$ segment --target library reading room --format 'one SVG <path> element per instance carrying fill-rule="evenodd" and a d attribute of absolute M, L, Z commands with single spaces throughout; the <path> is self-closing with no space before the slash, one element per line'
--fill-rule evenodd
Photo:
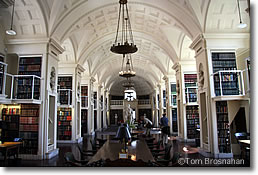
<path fill-rule="evenodd" d="M 250 52 L 250 0 L 43 0 L 0 0 L 0 167 L 180 167 L 250 167 L 250 72 Z"/>

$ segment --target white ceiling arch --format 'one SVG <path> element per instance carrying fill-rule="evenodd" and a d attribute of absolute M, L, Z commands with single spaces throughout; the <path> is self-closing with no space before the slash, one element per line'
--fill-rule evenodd
<path fill-rule="evenodd" d="M 89 26 L 90 28 L 94 27 L 97 22 L 99 30 L 100 28 L 108 29 L 104 26 L 112 26 L 116 27 L 117 20 L 118 6 L 118 0 L 98 1 L 88 0 L 83 2 L 81 1 L 67 9 L 56 23 L 51 32 L 51 36 L 56 35 L 60 41 L 65 40 L 65 38 L 69 37 L 71 31 L 79 27 Z M 131 13 L 137 15 L 132 15 L 132 21 L 136 21 L 142 17 L 149 18 L 156 18 L 153 20 L 150 19 L 149 24 L 153 23 L 157 25 L 149 25 L 152 26 L 160 26 L 168 25 L 177 27 L 184 31 L 186 35 L 193 39 L 194 36 L 201 32 L 201 28 L 195 16 L 189 12 L 189 8 L 176 0 L 172 1 L 163 0 L 159 1 L 153 0 L 146 1 L 142 0 L 137 0 L 128 2 Z M 82 21 L 85 21 L 84 25 Z M 108 19 L 107 21 L 106 16 Z"/>

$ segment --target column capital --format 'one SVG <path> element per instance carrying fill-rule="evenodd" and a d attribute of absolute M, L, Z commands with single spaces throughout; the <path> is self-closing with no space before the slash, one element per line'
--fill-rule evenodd
<path fill-rule="evenodd" d="M 90 82 L 92 85 L 95 81 L 96 83 L 96 79 L 93 77 L 90 78 Z"/>

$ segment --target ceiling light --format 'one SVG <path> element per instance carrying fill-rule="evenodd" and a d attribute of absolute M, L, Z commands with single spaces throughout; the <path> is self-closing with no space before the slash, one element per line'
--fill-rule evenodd
<path fill-rule="evenodd" d="M 116 35 L 115 41 L 113 45 L 111 47 L 111 52 L 118 54 L 126 54 L 133 53 L 137 52 L 138 49 L 134 43 L 130 20 L 128 10 L 127 4 L 127 0 L 119 0 L 119 4 L 120 4 L 118 21 Z"/>
<path fill-rule="evenodd" d="M 237 0 L 238 10 L 239 14 L 240 24 L 239 23 L 238 28 L 243 29 L 247 27 L 247 24 L 242 22 L 241 12 L 240 7 L 239 0 Z"/>
<path fill-rule="evenodd" d="M 13 29 L 13 22 L 14 12 L 15 0 L 14 1 L 12 13 L 11 24 L 11 28 L 8 30 L 6 30 L 6 34 L 9 35 L 13 36 L 16 35 L 16 31 L 14 30 Z"/>

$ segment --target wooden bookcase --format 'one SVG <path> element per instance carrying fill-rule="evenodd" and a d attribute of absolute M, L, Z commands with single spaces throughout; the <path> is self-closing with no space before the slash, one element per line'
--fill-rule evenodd
<path fill-rule="evenodd" d="M 21 106 L 20 123 L 19 127 L 20 131 L 20 138 L 22 138 L 24 144 L 20 152 L 22 154 L 37 154 L 38 150 L 38 139 L 39 119 L 40 107 L 39 105 L 31 104 L 22 104 Z"/>
<path fill-rule="evenodd" d="M 58 108 L 58 138 L 56 139 L 61 140 L 71 140 L 72 134 L 72 112 L 71 108 Z"/>
<path fill-rule="evenodd" d="M 185 95 L 186 103 L 190 103 L 197 102 L 197 89 L 195 88 L 187 88 L 190 87 L 197 87 L 197 74 L 184 74 L 185 91 Z M 189 97 L 189 99 L 187 98 Z M 188 95 L 189 93 L 189 96 Z"/>
<path fill-rule="evenodd" d="M 88 97 L 87 99 L 88 95 L 88 86 L 81 86 L 81 107 L 83 108 L 87 108 L 88 106 Z"/>
<path fill-rule="evenodd" d="M 215 92 L 216 96 L 225 95 L 237 95 L 239 94 L 238 75 L 237 73 L 229 72 L 222 72 L 221 74 L 221 78 L 220 78 L 218 74 L 214 75 L 214 84 Z M 213 73 L 215 73 L 219 71 L 233 70 L 237 70 L 235 54 L 234 52 L 222 52 L 218 53 L 212 53 L 212 59 Z M 223 95 L 222 93 L 221 95 L 220 79 L 221 79 L 221 83 Z"/>
<path fill-rule="evenodd" d="M 18 80 L 17 95 L 17 99 L 32 99 L 32 88 L 34 88 L 33 99 L 40 99 L 40 80 L 36 78 L 35 78 L 34 82 L 34 86 L 32 86 L 33 82 L 32 77 L 19 77 Z M 40 57 L 20 57 L 19 66 L 19 75 L 35 75 L 39 77 L 41 77 L 41 62 L 42 58 Z"/>
<path fill-rule="evenodd" d="M 2 135 L 1 137 L 2 141 L 14 141 L 14 138 L 18 138 L 19 136 L 19 128 L 20 112 L 20 108 L 3 108 L 2 111 L 2 128 L 1 126 L 2 131 Z"/>
<path fill-rule="evenodd" d="M 81 112 L 81 136 L 82 136 L 87 133 L 88 125 L 87 127 L 88 122 L 87 124 L 88 110 L 86 109 L 82 109 Z"/>
<path fill-rule="evenodd" d="M 173 127 L 172 125 L 173 129 L 173 132 L 178 132 L 177 116 L 177 108 L 173 108 L 172 111 L 172 123 Z"/>
<path fill-rule="evenodd" d="M 64 89 L 67 89 L 72 90 L 72 76 L 59 76 L 58 79 L 58 85 L 59 85 L 58 87 L 60 91 L 60 96 L 59 94 L 60 99 L 59 101 L 61 105 L 71 105 L 72 103 L 72 91 L 68 92 L 68 91 Z M 68 94 L 69 92 L 70 94 L 70 95 Z"/>
<path fill-rule="evenodd" d="M 231 153 L 231 147 L 230 130 L 228 117 L 228 113 L 227 102 L 225 101 L 220 101 L 216 102 L 217 123 L 218 137 L 218 144 L 219 152 L 222 153 Z"/>
<path fill-rule="evenodd" d="M 195 139 L 200 138 L 199 132 L 197 132 L 197 128 L 198 129 L 200 128 L 199 123 L 199 109 L 198 105 L 194 105 L 196 106 L 186 106 L 186 111 L 187 127 L 187 138 L 190 139 Z"/>

